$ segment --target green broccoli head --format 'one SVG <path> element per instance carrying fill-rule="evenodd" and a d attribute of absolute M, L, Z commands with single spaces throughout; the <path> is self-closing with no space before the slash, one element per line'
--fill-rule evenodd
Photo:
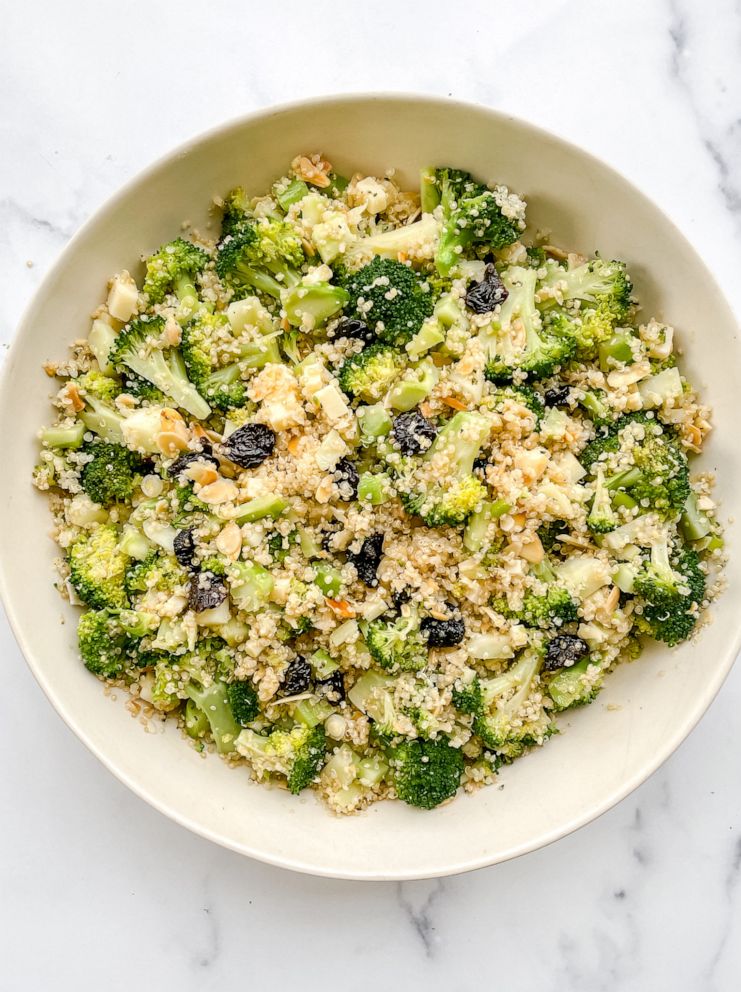
<path fill-rule="evenodd" d="M 522 610 L 517 616 L 526 627 L 543 628 L 553 626 L 558 627 L 577 620 L 577 605 L 566 589 L 561 586 L 549 584 L 546 593 L 538 594 L 531 591 L 524 595 Z"/>
<path fill-rule="evenodd" d="M 460 526 L 488 495 L 487 487 L 473 474 L 473 465 L 490 432 L 490 421 L 480 413 L 464 411 L 457 414 L 441 429 L 433 443 L 419 462 L 411 464 L 399 485 L 402 501 L 407 511 L 421 517 L 428 526 Z"/>
<path fill-rule="evenodd" d="M 117 380 L 97 370 L 91 370 L 77 378 L 76 383 L 78 390 L 83 398 L 92 397 L 107 403 L 111 403 L 121 391 L 121 385 Z"/>
<path fill-rule="evenodd" d="M 103 610 L 88 610 L 80 616 L 78 623 L 78 641 L 81 657 L 89 671 L 99 677 L 110 679 L 119 678 L 128 668 L 139 666 L 138 642 L 157 627 L 158 619 L 155 615 L 131 610 Z"/>
<path fill-rule="evenodd" d="M 564 302 L 579 301 L 582 305 L 581 310 L 587 313 L 591 310 L 600 311 L 598 321 L 608 320 L 613 327 L 630 318 L 632 285 L 624 263 L 597 258 L 571 268 L 554 261 L 546 262 L 547 273 L 540 283 L 541 289 L 554 291 Z"/>
<path fill-rule="evenodd" d="M 231 339 L 231 326 L 226 314 L 201 311 L 184 326 L 182 332 L 181 351 L 189 379 L 195 384 L 201 394 L 212 407 L 224 411 L 245 405 L 247 397 L 245 384 L 242 380 L 240 364 L 233 361 L 222 364 L 218 361 L 222 355 L 220 346 L 224 338 Z"/>
<path fill-rule="evenodd" d="M 222 224 L 221 233 L 223 238 L 238 231 L 243 227 L 251 223 L 251 215 L 248 195 L 242 187 L 236 187 L 229 192 L 224 199 L 222 210 Z"/>
<path fill-rule="evenodd" d="M 121 551 L 118 544 L 118 531 L 113 524 L 104 524 L 82 534 L 72 545 L 69 552 L 70 579 L 77 593 L 85 604 L 97 609 L 122 608 L 129 604 L 125 588 L 125 576 L 128 559 Z"/>
<path fill-rule="evenodd" d="M 241 726 L 245 726 L 254 721 L 259 712 L 259 704 L 257 694 L 251 682 L 247 681 L 238 681 L 227 685 L 227 696 L 233 713 L 236 720 Z"/>
<path fill-rule="evenodd" d="M 587 518 L 587 526 L 593 534 L 603 534 L 614 530 L 618 523 L 617 515 L 612 505 L 611 494 L 605 483 L 604 469 L 597 467 L 592 502 Z"/>
<path fill-rule="evenodd" d="M 128 502 L 144 468 L 145 463 L 138 454 L 121 445 L 97 441 L 86 446 L 84 450 L 93 457 L 84 464 L 81 476 L 82 487 L 92 501 L 106 507 L 117 502 Z"/>
<path fill-rule="evenodd" d="M 436 267 L 443 276 L 449 273 L 467 252 L 479 249 L 486 251 L 498 250 L 516 241 L 524 225 L 524 203 L 522 212 L 515 212 L 515 216 L 505 215 L 504 208 L 508 193 L 502 186 L 491 189 L 473 180 L 469 173 L 453 169 L 446 168 L 436 170 L 425 185 L 435 187 L 442 214 L 442 224 L 436 254 Z M 428 194 L 427 201 L 431 207 L 431 198 Z"/>
<path fill-rule="evenodd" d="M 169 293 L 175 292 L 181 300 L 186 296 L 196 296 L 193 284 L 195 278 L 205 267 L 209 260 L 209 256 L 204 250 L 182 238 L 178 238 L 162 247 L 147 259 L 145 280 L 143 289 L 152 304 L 161 303 Z"/>
<path fill-rule="evenodd" d="M 672 646 L 688 638 L 696 625 L 698 617 L 698 608 L 704 599 L 706 584 L 706 577 L 697 554 L 694 550 L 686 548 L 675 549 L 667 535 L 652 545 L 649 559 L 634 580 L 634 592 L 643 602 L 643 611 L 637 623 L 643 632 Z"/>
<path fill-rule="evenodd" d="M 586 446 L 580 456 L 580 462 L 591 474 L 596 474 L 598 465 L 605 471 L 605 485 L 609 491 L 622 490 L 628 492 L 635 501 L 667 518 L 671 518 L 682 512 L 690 492 L 688 461 L 671 429 L 642 413 L 625 415 L 604 428 L 601 434 Z"/>
<path fill-rule="evenodd" d="M 432 314 L 434 299 L 429 287 L 415 271 L 397 260 L 376 256 L 372 261 L 357 271 L 344 277 L 343 284 L 348 296 L 346 311 L 350 316 L 361 320 L 373 329 L 381 342 L 399 347 L 407 343 L 420 329 L 424 321 Z"/>
<path fill-rule="evenodd" d="M 300 276 L 299 271 L 305 260 L 301 239 L 296 229 L 287 221 L 263 218 L 264 219 L 246 219 L 231 229 L 219 244 L 216 261 L 216 271 L 220 278 L 236 291 L 254 289 L 279 299 L 283 290 L 298 283 Z"/>
<path fill-rule="evenodd" d="M 129 597 L 134 598 L 140 594 L 144 594 L 150 591 L 172 595 L 180 588 L 186 585 L 188 581 L 188 576 L 186 572 L 178 563 L 174 556 L 160 550 L 153 550 L 143 560 L 130 562 L 125 573 L 125 588 Z"/>
<path fill-rule="evenodd" d="M 290 730 L 274 729 L 266 737 L 248 729 L 242 731 L 237 740 L 237 751 L 249 760 L 257 777 L 264 778 L 276 774 L 286 779 L 290 793 L 297 794 L 310 785 L 323 766 L 326 756 L 327 743 L 322 725 L 311 727 L 298 724 Z"/>
<path fill-rule="evenodd" d="M 517 387 L 510 385 L 504 385 L 495 390 L 493 394 L 486 400 L 486 404 L 497 413 L 502 413 L 506 408 L 508 404 L 517 404 L 529 410 L 536 417 L 536 429 L 540 426 L 540 422 L 545 411 L 544 403 L 539 395 L 533 388 L 526 385 L 521 385 Z"/>
<path fill-rule="evenodd" d="M 183 358 L 177 349 L 163 350 L 162 343 L 164 321 L 162 317 L 148 317 L 144 316 L 129 323 L 119 335 L 109 357 L 110 363 L 120 370 L 124 367 L 151 383 L 174 402 L 198 419 L 206 419 L 211 412 L 208 403 L 202 398 L 193 384 L 188 378 Z"/>
<path fill-rule="evenodd" d="M 481 683 L 478 678 L 474 678 L 471 682 L 465 683 L 456 683 L 453 688 L 452 699 L 454 707 L 461 713 L 477 716 L 483 715 L 484 707 L 483 693 Z"/>
<path fill-rule="evenodd" d="M 547 684 L 547 690 L 557 712 L 589 704 L 596 698 L 602 686 L 605 672 L 587 656 L 571 666 L 563 668 L 551 677 Z"/>
<path fill-rule="evenodd" d="M 389 670 L 415 671 L 423 668 L 427 661 L 427 644 L 420 631 L 417 616 L 413 613 L 409 616 L 400 616 L 393 619 L 379 618 L 370 622 L 364 637 L 372 658 L 383 668 Z"/>
<path fill-rule="evenodd" d="M 381 399 L 406 367 L 406 356 L 397 349 L 379 342 L 365 347 L 359 354 L 353 355 L 344 362 L 338 374 L 338 382 L 343 391 L 353 398 L 372 403 Z"/>
<path fill-rule="evenodd" d="M 446 738 L 440 737 L 433 740 L 406 740 L 391 748 L 388 753 L 391 778 L 398 798 L 410 805 L 424 809 L 433 809 L 455 794 L 459 786 L 464 766 L 463 756 L 460 750 L 451 746 Z"/>
<path fill-rule="evenodd" d="M 577 348 L 570 321 L 552 318 L 548 324 L 544 323 L 535 301 L 537 274 L 535 270 L 514 265 L 503 272 L 501 278 L 508 292 L 507 298 L 490 326 L 482 331 L 480 338 L 487 356 L 486 377 L 496 383 L 509 383 L 515 374 L 530 379 L 546 378 L 569 361 Z"/>
<path fill-rule="evenodd" d="M 511 760 L 521 755 L 526 748 L 540 744 L 551 733 L 551 725 L 541 692 L 539 675 L 543 660 L 543 650 L 528 647 L 503 675 L 481 681 L 483 705 L 481 714 L 474 717 L 474 728 L 485 747 Z"/>

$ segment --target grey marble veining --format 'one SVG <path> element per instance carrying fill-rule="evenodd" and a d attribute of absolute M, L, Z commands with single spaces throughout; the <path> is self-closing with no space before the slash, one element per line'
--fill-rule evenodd
<path fill-rule="evenodd" d="M 489 985 L 515 992 L 725 992 L 738 989 L 741 964 L 741 751 L 736 730 L 741 703 L 741 671 L 734 672 L 699 728 L 666 765 L 625 802 L 579 833 L 521 860 L 466 876 L 419 883 L 360 885 L 298 876 L 247 861 L 184 832 L 133 797 L 90 756 L 58 719 L 34 683 L 3 621 L 0 630 L 4 674 L 0 721 L 4 774 L 0 984 L 2 990 L 159 987 L 191 992 L 276 983 L 306 988 L 479 990 Z M 7 344 L 23 307 L 54 257 L 78 226 L 127 178 L 173 145 L 220 120 L 273 102 L 343 90 L 415 90 L 476 100 L 531 119 L 589 148 L 628 175 L 674 217 L 715 270 L 731 301 L 741 313 L 741 4 L 736 0 L 628 0 L 610 5 L 582 0 L 512 0 L 358 5 L 332 0 L 273 6 L 221 0 L 212 4 L 41 0 L 36 4 L 3 5 L 4 55 L 0 67 L 0 339 Z"/>

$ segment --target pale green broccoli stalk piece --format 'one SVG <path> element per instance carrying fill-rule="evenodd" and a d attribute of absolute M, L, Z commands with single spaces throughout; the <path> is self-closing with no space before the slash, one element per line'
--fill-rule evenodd
<path fill-rule="evenodd" d="M 411 268 L 393 259 L 375 257 L 370 263 L 345 277 L 343 284 L 349 296 L 346 308 L 348 315 L 361 320 L 374 330 L 381 342 L 399 347 L 409 342 L 420 329 L 424 321 L 432 314 L 434 299 L 428 284 Z"/>
<path fill-rule="evenodd" d="M 274 584 L 273 576 L 267 569 L 256 563 L 244 561 L 238 561 L 229 565 L 227 569 L 227 576 L 231 598 L 237 607 L 244 612 L 254 612 L 265 606 L 269 600 Z"/>
<path fill-rule="evenodd" d="M 188 683 L 185 688 L 186 694 L 201 711 L 205 714 L 218 752 L 224 754 L 233 753 L 236 749 L 236 742 L 241 729 L 234 716 L 229 701 L 227 684 L 220 681 L 215 681 L 205 687 L 192 682 Z"/>
<path fill-rule="evenodd" d="M 526 748 L 541 744 L 551 734 L 551 723 L 541 695 L 539 674 L 543 661 L 543 651 L 535 648 L 527 648 L 505 673 L 492 679 L 481 680 L 481 710 L 474 714 L 474 731 L 481 739 L 485 747 L 511 760 L 521 755 Z"/>
<path fill-rule="evenodd" d="M 477 511 L 470 516 L 466 525 L 463 536 L 463 543 L 465 548 L 472 553 L 478 552 L 486 543 L 486 538 L 490 523 L 512 510 L 510 504 L 503 500 L 485 500 Z"/>
<path fill-rule="evenodd" d="M 348 303 L 349 295 L 341 286 L 335 286 L 326 281 L 314 282 L 304 280 L 285 290 L 281 295 L 281 302 L 288 321 L 293 327 L 303 327 L 311 330 L 322 325 L 341 310 Z"/>
<path fill-rule="evenodd" d="M 701 540 L 712 533 L 713 525 L 709 517 L 698 506 L 697 494 L 691 491 L 687 499 L 679 525 L 682 536 L 686 541 L 696 541 Z"/>
<path fill-rule="evenodd" d="M 325 597 L 336 599 L 342 588 L 343 582 L 341 573 L 337 568 L 327 561 L 318 561 L 313 564 L 314 576 L 314 582 Z"/>
<path fill-rule="evenodd" d="M 81 600 L 87 605 L 97 609 L 119 609 L 129 605 L 125 589 L 125 576 L 128 559 L 119 549 L 117 528 L 111 524 L 105 524 L 83 534 L 74 541 L 69 552 L 70 580 Z"/>
<path fill-rule="evenodd" d="M 636 576 L 634 583 L 634 593 L 643 600 L 643 611 L 638 618 L 638 626 L 645 633 L 672 646 L 686 640 L 695 628 L 698 618 L 698 608 L 705 597 L 706 577 L 696 552 L 690 549 L 674 549 L 667 533 L 663 538 L 652 545 L 649 560 Z"/>
<path fill-rule="evenodd" d="M 428 481 L 418 485 L 412 472 L 410 490 L 402 494 L 402 500 L 407 511 L 421 517 L 428 526 L 457 526 L 465 523 L 470 514 L 480 507 L 487 495 L 487 488 L 473 473 L 474 462 L 490 433 L 490 421 L 480 413 L 463 411 L 457 414 L 440 430 L 437 437 L 422 459 L 423 465 L 442 461 L 446 466 L 446 477 L 439 477 L 437 473 Z"/>
<path fill-rule="evenodd" d="M 488 188 L 472 179 L 469 173 L 453 169 L 435 169 L 434 181 L 428 172 L 423 173 L 422 184 L 425 205 L 430 206 L 437 197 L 443 218 L 436 254 L 437 269 L 442 274 L 449 274 L 468 252 L 479 250 L 489 251 L 501 249 L 516 241 L 524 227 L 524 204 L 520 203 L 521 211 L 511 209 L 516 204 L 506 202 L 513 199 L 504 187 Z"/>
<path fill-rule="evenodd" d="M 80 419 L 86 429 L 96 434 L 103 440 L 113 444 L 121 444 L 124 439 L 122 428 L 124 417 L 118 410 L 106 403 L 102 402 L 88 395 L 85 399 L 86 404 L 85 408 L 80 414 Z"/>
<path fill-rule="evenodd" d="M 156 317 L 147 319 L 143 317 L 128 324 L 118 337 L 110 360 L 116 368 L 126 367 L 153 384 L 176 404 L 198 419 L 206 419 L 211 411 L 209 404 L 203 399 L 188 378 L 182 355 L 175 349 L 163 350 L 160 345 L 164 326 L 164 318 Z"/>
<path fill-rule="evenodd" d="M 322 726 L 310 728 L 305 725 L 298 725 L 289 731 L 276 729 L 265 737 L 249 729 L 242 730 L 237 739 L 237 751 L 249 760 L 257 777 L 261 779 L 275 774 L 285 777 L 290 793 L 297 794 L 310 785 L 323 766 L 326 755 L 326 738 Z"/>
<path fill-rule="evenodd" d="M 434 740 L 413 740 L 403 741 L 387 751 L 391 778 L 398 798 L 410 805 L 424 809 L 433 809 L 456 794 L 463 773 L 464 759 L 460 749 L 452 746 L 446 738 L 439 737 Z"/>
<path fill-rule="evenodd" d="M 365 472 L 360 475 L 358 486 L 357 497 L 358 502 L 376 506 L 387 502 L 392 498 L 394 491 L 390 478 L 386 473 L 377 473 Z"/>
<path fill-rule="evenodd" d="M 287 181 L 280 181 L 273 186 L 273 194 L 276 200 L 283 211 L 287 212 L 292 205 L 301 201 L 310 191 L 308 186 L 302 179 L 294 178 Z"/>
<path fill-rule="evenodd" d="M 339 385 L 346 394 L 369 403 L 374 403 L 382 398 L 406 367 L 406 359 L 403 352 L 379 342 L 368 346 L 359 353 L 348 358 L 341 367 L 338 376 Z"/>
<path fill-rule="evenodd" d="M 273 494 L 266 494 L 255 498 L 241 505 L 237 514 L 234 519 L 240 526 L 246 523 L 250 523 L 268 517 L 275 519 L 281 515 L 289 506 L 289 502 L 286 498 Z"/>
<path fill-rule="evenodd" d="M 605 672 L 587 656 L 570 667 L 563 668 L 554 675 L 548 682 L 548 693 L 553 701 L 555 710 L 560 711 L 588 704 L 594 700 L 602 687 Z"/>
<path fill-rule="evenodd" d="M 378 618 L 368 624 L 365 635 L 365 640 L 372 657 L 382 668 L 393 671 L 414 671 L 423 668 L 427 662 L 427 645 L 424 637 L 420 630 L 418 616 L 413 612 L 408 616 L 399 616 L 393 619 Z"/>
<path fill-rule="evenodd" d="M 368 406 L 362 406 L 357 409 L 356 414 L 361 434 L 361 443 L 367 447 L 376 443 L 380 437 L 381 438 L 389 434 L 392 428 L 392 421 L 388 412 L 382 403 L 378 403 Z"/>
<path fill-rule="evenodd" d="M 168 294 L 174 292 L 181 303 L 193 310 L 198 304 L 198 295 L 194 284 L 196 276 L 204 269 L 210 258 L 204 250 L 182 238 L 178 238 L 162 247 L 147 259 L 145 280 L 143 289 L 152 304 L 161 303 Z"/>
<path fill-rule="evenodd" d="M 439 222 L 433 217 L 428 215 L 410 224 L 405 224 L 395 228 L 366 236 L 349 245 L 345 255 L 351 259 L 361 256 L 366 257 L 371 254 L 397 260 L 400 252 L 412 258 L 429 257 L 437 242 L 439 234 Z"/>
<path fill-rule="evenodd" d="M 388 393 L 388 403 L 392 409 L 403 412 L 411 410 L 420 404 L 430 393 L 438 382 L 439 376 L 437 369 L 431 361 L 426 361 L 421 363 L 393 385 Z"/>
<path fill-rule="evenodd" d="M 77 421 L 70 425 L 57 425 L 43 428 L 39 433 L 39 440 L 48 447 L 62 449 L 77 449 L 82 445 L 86 428 L 84 423 Z"/>
<path fill-rule="evenodd" d="M 106 507 L 118 502 L 128 502 L 142 475 L 145 465 L 140 456 L 121 445 L 99 441 L 88 445 L 86 450 L 92 457 L 83 467 L 81 475 L 81 486 L 92 501 Z"/>
<path fill-rule="evenodd" d="M 553 321 L 545 326 L 536 304 L 535 297 L 537 274 L 533 269 L 513 266 L 503 272 L 500 278 L 509 293 L 492 325 L 481 332 L 480 339 L 488 357 L 486 377 L 497 383 L 509 383 L 516 372 L 530 379 L 544 378 L 552 374 L 572 357 L 577 347 L 569 321 Z"/>
<path fill-rule="evenodd" d="M 393 727 L 396 716 L 394 701 L 394 693 L 395 679 L 390 676 L 372 670 L 363 673 L 356 681 L 348 692 L 348 698 L 354 706 L 373 721 L 375 733 L 385 739 L 393 737 L 394 733 Z"/>

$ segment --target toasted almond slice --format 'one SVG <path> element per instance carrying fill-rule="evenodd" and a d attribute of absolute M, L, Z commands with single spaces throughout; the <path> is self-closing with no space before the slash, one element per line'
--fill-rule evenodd
<path fill-rule="evenodd" d="M 188 439 L 182 437 L 182 435 L 173 431 L 160 431 L 156 437 L 156 441 L 158 448 L 162 454 L 169 458 L 174 456 L 180 451 L 185 451 L 188 447 Z"/>
<path fill-rule="evenodd" d="M 186 477 L 204 487 L 209 485 L 217 481 L 219 476 L 213 466 L 202 461 L 194 461 L 187 467 L 183 473 Z"/>
<path fill-rule="evenodd" d="M 330 181 L 328 173 L 331 171 L 331 164 L 320 158 L 316 164 L 308 156 L 298 156 L 291 162 L 291 167 L 298 177 L 319 188 L 326 188 L 330 185 Z"/>
<path fill-rule="evenodd" d="M 293 436 L 287 443 L 287 448 L 289 452 L 292 456 L 297 456 L 299 449 L 301 440 L 301 436 Z"/>
<path fill-rule="evenodd" d="M 238 492 L 238 488 L 234 482 L 223 478 L 202 487 L 197 492 L 197 498 L 210 505 L 215 505 L 233 501 L 237 498 Z"/>
<path fill-rule="evenodd" d="M 220 532 L 217 537 L 215 542 L 216 546 L 220 553 L 233 560 L 237 559 L 240 553 L 242 545 L 242 535 L 240 527 L 234 521 L 230 521 Z"/>

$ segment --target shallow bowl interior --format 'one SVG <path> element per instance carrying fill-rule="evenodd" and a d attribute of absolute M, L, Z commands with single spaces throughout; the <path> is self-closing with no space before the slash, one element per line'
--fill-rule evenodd
<path fill-rule="evenodd" d="M 218 129 L 182 148 L 129 184 L 76 235 L 44 282 L 23 321 L 8 358 L 0 402 L 0 430 L 17 487 L 4 489 L 0 528 L 0 583 L 5 606 L 21 647 L 44 691 L 71 728 L 122 781 L 160 810 L 196 832 L 250 856 L 305 872 L 359 878 L 408 878 L 451 873 L 498 862 L 546 844 L 594 818 L 636 787 L 669 755 L 700 718 L 731 667 L 739 642 L 738 602 L 741 578 L 735 526 L 728 528 L 728 589 L 713 609 L 714 622 L 697 641 L 671 652 L 654 647 L 636 664 L 623 666 L 612 676 L 597 703 L 569 718 L 563 735 L 501 773 L 502 790 L 492 787 L 427 814 L 396 803 L 380 803 L 361 816 L 339 819 L 328 814 L 310 795 L 296 799 L 279 790 L 253 786 L 245 770 L 231 770 L 214 756 L 205 760 L 184 744 L 175 726 L 154 735 L 145 733 L 119 699 L 111 701 L 77 660 L 75 642 L 76 611 L 64 605 L 52 585 L 54 555 L 45 500 L 26 484 L 36 460 L 36 445 L 26 426 L 48 422 L 51 384 L 40 368 L 44 359 L 63 356 L 68 341 L 87 332 L 90 311 L 104 298 L 106 279 L 123 266 L 137 272 L 140 255 L 173 236 L 184 219 L 205 227 L 211 198 L 240 182 L 253 192 L 264 191 L 298 152 L 322 150 L 342 173 L 395 171 L 412 186 L 422 164 L 449 164 L 468 169 L 486 181 L 501 181 L 527 196 L 531 225 L 552 231 L 555 242 L 628 261 L 645 311 L 676 324 L 688 371 L 714 407 L 715 430 L 702 462 L 706 469 L 720 468 L 718 490 L 726 516 L 739 515 L 739 463 L 734 454 L 740 350 L 736 322 L 705 266 L 668 219 L 617 173 L 575 147 L 519 121 L 481 108 L 430 99 L 399 97 L 354 97 L 309 103 L 259 114 Z"/>

